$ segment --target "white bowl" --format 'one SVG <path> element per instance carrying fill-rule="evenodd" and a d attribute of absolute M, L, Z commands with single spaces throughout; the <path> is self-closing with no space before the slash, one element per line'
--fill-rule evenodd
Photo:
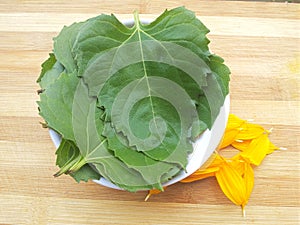
<path fill-rule="evenodd" d="M 218 115 L 211 129 L 212 130 L 206 130 L 193 144 L 193 151 L 188 157 L 188 163 L 185 171 L 182 171 L 166 183 L 162 183 L 164 187 L 175 183 L 187 177 L 193 173 L 203 165 L 209 158 L 215 150 L 219 144 L 222 139 L 226 126 L 229 114 L 230 106 L 230 99 L 229 95 L 227 95 Z M 110 188 L 117 189 L 122 189 L 117 186 L 104 178 L 100 178 L 99 180 L 94 180 L 94 182 Z M 50 136 L 57 149 L 61 141 L 61 138 L 59 134 L 52 130 L 49 130 Z M 132 26 L 134 22 L 132 18 L 128 20 L 121 21 L 128 26 Z M 148 24 L 153 20 L 145 19 L 140 21 L 145 24 Z"/>

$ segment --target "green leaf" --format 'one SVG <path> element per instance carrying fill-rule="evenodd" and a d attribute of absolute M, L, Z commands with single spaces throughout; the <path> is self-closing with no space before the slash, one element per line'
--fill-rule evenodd
<path fill-rule="evenodd" d="M 94 55 L 107 50 L 118 46 L 122 44 L 126 40 L 127 40 L 131 33 L 131 29 L 125 26 L 113 15 L 107 15 L 103 14 L 99 16 L 89 20 L 81 27 L 80 31 L 76 37 L 76 42 L 73 50 L 76 56 L 78 68 L 78 75 L 81 76 L 84 72 L 87 65 L 89 61 Z"/>
<path fill-rule="evenodd" d="M 180 45 L 174 44 L 175 40 L 185 41 L 194 40 L 202 47 L 198 47 L 200 52 L 207 51 L 203 43 L 207 43 L 205 35 L 201 38 L 195 39 L 195 34 L 206 29 L 190 11 L 181 8 L 165 13 L 167 14 L 161 21 L 169 32 L 174 30 L 171 41 L 168 32 L 159 35 L 156 26 L 160 25 L 160 21 L 149 25 L 141 25 L 136 15 L 135 26 L 131 28 L 131 35 L 125 34 L 129 37 L 122 42 L 116 40 L 119 46 L 112 45 L 110 52 L 101 50 L 91 59 L 91 54 L 85 56 L 89 63 L 82 75 L 90 90 L 89 95 L 98 96 L 100 105 L 106 109 L 107 121 L 111 121 L 117 132 L 121 132 L 128 138 L 130 146 L 135 146 L 138 151 L 142 151 L 148 156 L 156 160 L 179 164 L 183 169 L 187 164 L 187 153 L 193 151 L 188 139 L 195 134 L 190 131 L 195 123 L 199 125 L 196 103 L 202 93 L 201 88 L 207 85 L 206 76 L 212 72 L 205 62 L 192 51 Z M 104 29 L 101 22 L 94 24 L 93 36 L 84 37 L 84 42 L 78 37 L 78 50 L 88 49 L 94 39 L 103 37 Z M 113 33 L 111 29 L 109 34 L 123 33 L 124 27 L 115 22 Z M 135 136 L 142 130 L 148 130 L 148 136 L 143 139 Z M 191 89 L 181 81 L 190 76 L 190 81 L 195 87 Z M 134 124 L 138 124 L 139 129 L 134 132 L 129 125 L 130 121 Z M 191 35 L 183 30 L 187 28 L 199 29 Z M 167 68 L 172 66 L 177 68 L 175 73 L 170 73 Z M 178 79 L 175 74 L 183 71 L 186 73 Z M 176 106 L 172 109 L 166 106 L 166 102 Z M 117 82 L 110 82 L 110 77 L 116 77 Z M 134 104 L 138 104 L 137 110 L 131 110 Z M 186 26 L 182 26 L 179 21 L 187 22 Z M 158 62 L 154 67 L 151 61 Z M 113 105 L 117 106 L 117 110 L 113 110 Z M 176 112 L 180 113 L 176 119 Z M 135 115 L 139 115 L 135 120 Z M 198 135 L 202 130 L 198 130 Z M 87 27 L 93 25 L 90 23 Z M 144 103 L 136 103 L 139 101 Z"/>
<path fill-rule="evenodd" d="M 114 130 L 108 122 L 105 125 L 104 133 L 107 138 L 110 150 L 114 151 L 114 155 L 126 164 L 130 168 L 134 169 L 140 173 L 148 184 L 160 184 L 167 181 L 169 179 L 175 174 L 179 172 L 180 168 L 173 164 L 167 163 L 160 161 L 154 160 L 142 152 L 139 152 L 131 148 L 126 145 L 126 139 L 124 136 L 122 141 L 120 141 L 120 136 L 117 136 Z M 172 170 L 172 173 L 168 176 L 165 174 Z M 163 189 L 161 185 L 159 185 L 159 189 Z"/>
<path fill-rule="evenodd" d="M 68 172 L 68 171 L 77 161 L 77 157 L 80 156 L 80 152 L 78 148 L 70 141 L 64 139 L 63 138 L 59 147 L 56 152 L 57 157 L 56 164 L 62 169 L 58 172 Z M 78 170 L 69 174 L 78 182 L 83 181 L 87 182 L 88 180 L 93 179 L 99 180 L 100 179 L 100 175 L 96 172 L 96 170 L 91 167 L 87 164 L 86 164 Z"/>
<path fill-rule="evenodd" d="M 229 89 L 230 73 L 231 73 L 228 67 L 224 64 L 224 60 L 219 56 L 215 55 L 212 55 L 208 58 L 210 59 L 208 63 L 208 64 L 216 76 L 219 84 L 220 84 L 224 96 L 225 96 L 229 93 Z"/>
<path fill-rule="evenodd" d="M 51 84 L 50 84 L 44 92 L 40 94 L 40 100 L 38 103 L 40 111 L 40 115 L 46 120 L 48 126 L 62 135 L 62 137 L 68 140 L 75 141 L 73 132 L 72 119 L 72 107 L 73 103 L 74 95 L 79 79 L 75 73 L 69 74 L 63 73 Z"/>
<path fill-rule="evenodd" d="M 130 82 L 132 77 L 133 81 L 135 77 L 131 75 L 130 71 L 137 71 L 133 66 L 128 69 L 128 76 L 124 79 L 126 72 L 122 71 L 114 76 L 108 81 L 106 86 L 103 90 L 103 93 L 109 90 L 110 97 L 106 94 L 100 94 L 100 101 L 104 106 L 108 115 L 111 111 L 112 102 L 117 108 L 112 110 L 112 122 L 118 132 L 122 132 L 125 130 L 124 134 L 129 138 L 129 145 L 137 147 L 139 151 L 145 150 L 145 154 L 157 160 L 163 160 L 174 163 L 179 163 L 183 168 L 186 162 L 186 155 L 188 150 L 192 148 L 188 140 L 188 131 L 192 124 L 193 114 L 193 110 L 195 106 L 187 94 L 183 93 L 181 97 L 182 101 L 176 101 L 178 98 L 176 91 L 181 90 L 176 83 L 166 83 L 167 79 L 161 80 L 155 76 L 151 76 L 150 83 L 157 84 L 152 86 L 153 95 L 151 98 L 147 97 L 148 93 L 146 82 L 138 80 L 134 83 Z M 165 137 L 162 141 L 159 136 L 155 131 L 161 132 Z M 174 151 L 182 138 L 180 149 L 174 153 Z M 118 85 L 119 81 L 122 76 L 123 78 L 122 85 Z M 154 146 L 153 150 L 149 151 L 150 145 Z M 134 136 L 129 137 L 127 134 L 131 132 Z M 142 94 L 142 96 L 134 96 L 137 94 Z M 184 131 L 180 130 L 182 124 Z M 178 115 L 178 111 L 181 111 L 181 115 Z M 174 103 L 175 107 L 168 102 Z M 140 101 L 135 101 L 137 97 Z M 185 134 L 182 137 L 181 132 Z M 171 88 L 166 88 L 167 85 Z M 149 124 L 151 125 L 149 131 Z M 128 123 L 126 128 L 126 122 Z"/>
<path fill-rule="evenodd" d="M 71 26 L 67 27 L 65 26 L 56 38 L 54 38 L 54 51 L 56 59 L 65 67 L 67 72 L 70 73 L 74 71 L 77 67 L 74 57 L 73 52 L 74 43 L 76 42 L 76 37 L 81 27 L 86 23 L 82 22 L 80 23 L 73 23 Z"/>
<path fill-rule="evenodd" d="M 51 53 L 50 52 L 49 57 L 42 65 L 42 69 L 40 75 L 37 80 L 38 84 L 40 82 L 42 78 L 48 70 L 50 70 L 56 62 L 56 59 L 53 53 Z"/>
<path fill-rule="evenodd" d="M 95 113 L 95 110 L 101 110 L 96 107 L 96 99 L 88 96 L 88 91 L 84 83 L 80 81 L 75 93 L 73 105 L 73 124 L 76 143 L 80 150 L 81 155 L 86 163 L 92 163 L 101 175 L 114 183 L 118 184 L 130 191 L 135 191 L 134 186 L 143 187 L 159 188 L 158 184 L 150 184 L 146 182 L 139 172 L 130 168 L 123 162 L 114 156 L 113 152 L 107 149 L 107 140 L 99 134 L 102 134 L 103 125 L 103 121 L 94 116 L 102 113 Z"/>
<path fill-rule="evenodd" d="M 44 74 L 39 83 L 41 88 L 44 90 L 48 87 L 53 83 L 55 82 L 55 81 L 60 75 L 63 71 L 64 69 L 62 65 L 58 62 L 56 62 L 51 69 L 50 69 Z"/>
<path fill-rule="evenodd" d="M 182 46 L 191 50 L 201 58 L 205 61 L 210 53 L 208 47 L 209 41 L 206 36 L 209 31 L 207 27 L 195 16 L 195 13 L 183 7 L 179 7 L 171 10 L 167 10 L 153 22 L 148 25 L 140 25 L 144 31 L 156 40 L 165 41 L 171 42 Z"/>
<path fill-rule="evenodd" d="M 102 176 L 116 185 L 121 188 L 128 191 L 133 192 L 144 190 L 158 189 L 164 191 L 161 187 L 161 185 L 153 184 L 143 184 L 141 183 L 145 182 L 137 171 L 130 169 L 122 164 L 120 164 L 120 161 L 117 161 L 111 158 L 112 160 L 113 161 L 104 162 L 103 164 L 97 163 L 93 164 L 96 169 L 100 172 Z M 118 165 L 120 166 L 115 166 Z"/>

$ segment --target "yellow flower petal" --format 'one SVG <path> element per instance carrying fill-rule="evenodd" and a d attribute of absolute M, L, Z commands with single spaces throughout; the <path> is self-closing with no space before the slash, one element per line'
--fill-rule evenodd
<path fill-rule="evenodd" d="M 244 165 L 246 161 L 246 160 L 243 159 L 240 154 L 238 154 L 229 159 L 227 159 L 227 163 L 228 163 L 238 172 L 240 176 L 244 176 L 243 175 L 245 171 L 245 167 Z"/>
<path fill-rule="evenodd" d="M 280 148 L 276 146 L 271 142 L 270 141 L 269 150 L 268 149 L 267 154 L 271 154 L 272 153 L 276 150 L 280 149 Z"/>
<path fill-rule="evenodd" d="M 233 114 L 229 114 L 227 125 L 226 127 L 226 131 L 228 131 L 232 129 L 236 129 L 240 127 L 240 126 L 246 122 L 246 120 L 243 120 L 238 117 L 237 116 Z"/>
<path fill-rule="evenodd" d="M 218 149 L 222 149 L 230 145 L 237 140 L 250 140 L 259 137 L 261 134 L 265 132 L 264 128 L 262 126 L 255 124 L 247 123 L 247 121 L 239 119 L 238 117 L 230 113 L 226 129 L 225 130 L 224 135 Z"/>
<path fill-rule="evenodd" d="M 214 167 L 212 168 L 208 168 L 204 170 L 199 171 L 201 170 L 195 172 L 189 176 L 180 181 L 180 182 L 185 183 L 187 183 L 195 181 L 204 179 L 210 177 L 215 176 L 215 172 L 219 170 L 219 168 L 218 167 Z"/>
<path fill-rule="evenodd" d="M 250 144 L 252 140 L 243 140 L 241 141 L 234 141 L 231 145 L 235 148 L 241 151 L 244 151 L 248 149 Z"/>
<path fill-rule="evenodd" d="M 225 131 L 224 135 L 220 144 L 218 148 L 218 149 L 222 149 L 230 145 L 236 140 L 236 136 L 238 135 L 239 131 L 240 130 L 234 129 L 230 129 L 232 130 Z"/>
<path fill-rule="evenodd" d="M 242 157 L 241 154 L 237 154 L 237 155 L 233 157 L 231 162 L 229 163 L 237 170 L 244 180 L 246 185 L 246 190 L 248 198 L 249 197 L 252 191 L 254 183 L 254 173 L 251 163 L 248 159 Z"/>
<path fill-rule="evenodd" d="M 262 160 L 264 159 L 266 155 L 269 151 L 270 143 L 267 132 L 263 134 L 257 138 L 252 140 L 247 149 L 241 153 L 241 157 L 242 156 L 247 159 L 253 164 L 257 166 L 261 164 Z"/>
<path fill-rule="evenodd" d="M 233 114 L 229 114 L 228 120 L 224 134 L 224 135 L 220 144 L 218 147 L 218 149 L 222 149 L 228 146 L 236 139 L 236 135 L 238 134 L 240 130 L 238 129 L 247 121 L 241 119 Z"/>
<path fill-rule="evenodd" d="M 239 161 L 242 167 L 240 172 L 242 172 L 240 175 L 242 176 L 244 183 L 246 191 L 245 196 L 245 200 L 241 205 L 243 216 L 245 216 L 245 207 L 248 202 L 254 186 L 254 172 L 252 167 L 249 161 L 241 156 L 239 156 Z"/>
<path fill-rule="evenodd" d="M 256 124 L 244 123 L 240 128 L 240 132 L 237 134 L 236 139 L 241 140 L 248 140 L 253 139 L 258 137 L 263 133 L 265 132 L 264 128 L 261 126 Z"/>
<path fill-rule="evenodd" d="M 249 150 L 249 146 L 252 141 L 253 140 L 237 140 L 239 141 L 235 140 L 237 141 L 232 142 L 231 146 L 237 149 L 242 152 L 247 150 L 248 148 Z M 270 154 L 274 152 L 276 150 L 280 149 L 280 148 L 276 146 L 271 142 L 269 144 L 269 149 L 266 153 L 266 154 Z"/>
<path fill-rule="evenodd" d="M 195 171 L 194 173 L 180 181 L 181 182 L 186 183 L 195 181 L 200 180 L 213 176 L 215 176 L 215 172 L 219 170 L 219 167 L 220 165 L 223 161 L 219 154 L 213 154 L 212 158 L 213 158 L 212 162 L 205 168 L 202 168 L 202 167 Z"/>
<path fill-rule="evenodd" d="M 244 208 L 247 203 L 253 188 L 254 182 L 254 176 L 253 169 L 250 164 L 251 163 L 239 155 L 230 160 L 225 161 L 220 170 L 216 172 L 216 177 L 218 181 L 219 185 L 223 192 L 233 203 L 242 207 L 244 214 Z"/>
<path fill-rule="evenodd" d="M 252 167 L 250 163 L 249 162 L 245 162 L 244 165 L 244 173 L 243 177 L 246 187 L 246 197 L 247 201 L 242 205 L 243 209 L 248 202 L 248 198 L 249 199 L 253 189 L 254 185 L 254 172 Z"/>
<path fill-rule="evenodd" d="M 228 163 L 224 162 L 224 163 L 218 172 L 216 172 L 216 177 L 219 185 L 224 194 L 235 204 L 240 206 L 246 203 L 247 202 L 246 195 L 246 189 L 243 178 L 240 176 L 239 172 Z"/>
<path fill-rule="evenodd" d="M 144 200 L 145 201 L 146 201 L 152 196 L 150 195 L 157 194 L 158 194 L 162 192 L 163 191 L 161 191 L 157 189 L 153 189 L 149 190 L 147 195 Z M 166 188 L 167 187 L 164 187 L 164 191 Z"/>

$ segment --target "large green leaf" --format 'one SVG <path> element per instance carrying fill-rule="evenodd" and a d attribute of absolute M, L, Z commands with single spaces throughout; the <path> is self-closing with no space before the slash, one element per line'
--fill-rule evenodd
<path fill-rule="evenodd" d="M 142 25 L 135 14 L 135 26 L 129 29 L 114 20 L 109 22 L 114 25 L 109 34 L 123 33 L 123 37 L 128 37 L 121 42 L 119 37 L 109 49 L 99 51 L 90 44 L 96 39 L 106 37 L 103 23 L 95 20 L 95 24 L 89 23 L 85 27 L 94 26 L 92 35 L 84 35 L 84 38 L 78 37 L 78 52 L 91 48 L 96 49 L 87 55 L 81 54 L 89 63 L 82 75 L 89 88 L 90 96 L 98 96 L 100 105 L 105 108 L 106 120 L 112 123 L 117 132 L 121 132 L 128 138 L 130 146 L 135 146 L 137 151 L 142 151 L 148 156 L 156 160 L 177 163 L 184 168 L 187 162 L 187 153 L 193 151 L 188 139 L 201 134 L 201 114 L 197 114 L 197 104 L 201 95 L 203 95 L 202 88 L 207 85 L 206 76 L 213 73 L 203 59 L 208 59 L 206 54 L 208 49 L 203 24 L 195 18 L 194 14 L 183 8 L 164 12 L 166 15 L 149 25 Z M 190 43 L 192 39 L 195 43 L 198 50 L 202 53 L 200 58 L 195 52 L 187 48 L 191 45 L 181 46 L 175 41 Z M 195 85 L 192 89 L 182 81 L 187 80 L 189 76 L 189 84 Z M 137 136 L 144 130 L 148 131 L 143 138 Z M 168 71 L 169 67 L 175 67 L 175 73 Z M 137 131 L 133 130 L 131 124 L 137 124 Z M 192 27 L 196 32 L 185 32 Z M 173 109 L 167 106 L 167 102 L 174 106 Z M 168 32 L 164 32 L 160 26 L 164 26 Z M 194 36 L 198 33 L 204 34 L 202 37 Z M 222 104 L 215 107 L 217 112 Z M 192 129 L 196 124 L 200 129 Z M 206 126 L 202 125 L 203 129 L 211 125 L 210 123 Z M 137 104 L 136 110 L 131 109 Z M 109 37 L 114 39 L 114 34 Z M 219 102 L 214 100 L 214 104 Z M 173 34 L 171 39 L 170 32 Z"/>
<path fill-rule="evenodd" d="M 95 110 L 101 110 L 96 107 L 96 98 L 90 97 L 88 95 L 88 91 L 86 85 L 81 81 L 80 81 L 75 92 L 73 106 L 73 120 L 74 134 L 76 141 L 76 143 L 80 150 L 82 158 L 78 160 L 78 164 L 82 165 L 85 163 L 92 163 L 102 176 L 103 176 L 114 183 L 118 184 L 130 191 L 135 191 L 136 187 L 155 188 L 162 188 L 160 183 L 151 183 L 145 180 L 141 174 L 138 171 L 128 167 L 124 162 L 114 156 L 113 152 L 107 149 L 107 140 L 99 134 L 102 133 L 103 127 L 103 121 L 96 117 L 100 113 L 95 114 Z"/>
<path fill-rule="evenodd" d="M 72 119 L 72 107 L 73 103 L 74 95 L 79 79 L 75 73 L 68 74 L 62 73 L 55 81 L 46 88 L 44 92 L 40 94 L 40 101 L 38 101 L 39 108 L 40 114 L 46 121 L 48 126 L 61 134 L 64 139 L 75 141 L 73 132 Z"/>
<path fill-rule="evenodd" d="M 153 188 L 162 189 L 161 184 L 169 179 L 181 170 L 179 167 L 175 165 L 153 160 L 141 152 L 134 151 L 121 143 L 114 133 L 113 129 L 109 129 L 110 125 L 106 122 L 106 131 L 105 133 L 108 139 L 105 138 L 100 135 L 103 129 L 103 122 L 100 118 L 101 114 L 101 109 L 96 107 L 96 98 L 90 97 L 88 95 L 88 91 L 85 84 L 80 81 L 75 93 L 73 105 L 73 126 L 76 143 L 80 150 L 81 156 L 76 164 L 82 165 L 85 163 L 92 163 L 102 176 L 123 188 L 129 191 L 135 191 L 139 189 L 149 189 Z M 118 150 L 115 153 L 107 149 L 107 142 L 110 142 L 113 147 Z M 94 113 L 96 109 L 98 112 Z"/>
<path fill-rule="evenodd" d="M 67 72 L 70 73 L 77 69 L 77 67 L 75 59 L 73 52 L 74 43 L 76 42 L 76 37 L 81 27 L 86 23 L 82 22 L 80 23 L 74 23 L 70 26 L 69 27 L 65 26 L 62 30 L 57 37 L 54 38 L 54 51 L 56 59 L 65 67 Z"/>

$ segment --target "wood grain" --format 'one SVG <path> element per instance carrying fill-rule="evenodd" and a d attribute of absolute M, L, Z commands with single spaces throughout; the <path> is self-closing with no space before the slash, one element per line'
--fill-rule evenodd
<path fill-rule="evenodd" d="M 105 1 L 57 1 L 40 0 L 32 1 L 2 0 L 0 4 L 0 179 L 0 224 L 279 224 L 300 224 L 300 105 L 300 4 L 225 1 L 170 1 L 145 0 Z M 40 70 L 40 65 L 47 57 L 52 48 L 52 39 L 64 25 L 83 20 L 101 13 L 115 13 L 118 18 L 131 18 L 131 13 L 137 8 L 147 18 L 155 17 L 163 11 L 165 7 L 170 8 L 183 5 L 195 12 L 211 31 L 209 35 L 211 50 L 224 58 L 232 73 L 230 86 L 231 98 L 231 112 L 245 119 L 253 119 L 268 129 L 274 128 L 271 139 L 278 146 L 286 147 L 288 151 L 278 151 L 266 157 L 261 166 L 255 168 L 255 186 L 246 210 L 247 218 L 242 218 L 240 208 L 232 204 L 221 192 L 215 179 L 211 178 L 198 182 L 187 184 L 178 183 L 167 188 L 164 193 L 151 197 L 149 202 L 143 202 L 146 192 L 130 193 L 106 188 L 91 182 L 78 184 L 66 175 L 55 179 L 51 176 L 58 170 L 55 164 L 55 149 L 46 130 L 39 124 L 42 120 L 38 115 L 36 101 L 38 100 L 36 80 Z"/>

